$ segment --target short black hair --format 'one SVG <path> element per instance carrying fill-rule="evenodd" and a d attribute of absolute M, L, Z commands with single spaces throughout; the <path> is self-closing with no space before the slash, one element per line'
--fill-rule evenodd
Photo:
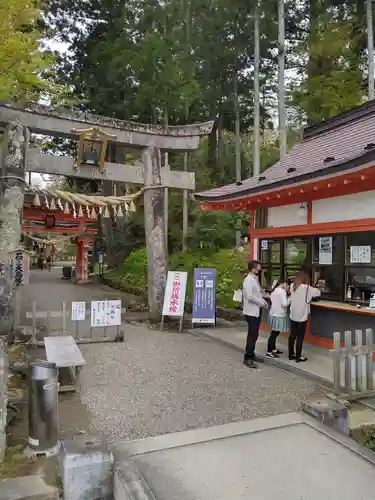
<path fill-rule="evenodd" d="M 248 269 L 250 273 L 257 265 L 261 265 L 261 262 L 258 260 L 253 260 L 248 263 Z"/>

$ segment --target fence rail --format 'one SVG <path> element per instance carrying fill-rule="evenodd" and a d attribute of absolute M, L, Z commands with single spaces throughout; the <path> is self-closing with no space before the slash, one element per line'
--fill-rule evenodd
<path fill-rule="evenodd" d="M 359 394 L 360 395 L 372 394 L 374 390 L 374 369 L 373 354 L 374 350 L 373 341 L 373 333 L 372 329 L 366 329 L 364 334 L 362 330 L 355 330 L 353 338 L 352 331 L 345 331 L 343 346 L 341 340 L 341 333 L 337 332 L 334 333 L 334 347 L 331 351 L 333 358 L 333 370 L 334 390 L 337 395 L 342 394 L 343 389 L 347 395 Z"/>

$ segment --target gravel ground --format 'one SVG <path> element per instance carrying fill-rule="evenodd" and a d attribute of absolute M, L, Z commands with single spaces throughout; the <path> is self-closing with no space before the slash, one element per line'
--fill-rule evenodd
<path fill-rule="evenodd" d="M 263 364 L 256 371 L 243 367 L 241 354 L 204 337 L 151 330 L 144 326 L 127 325 L 125 331 L 125 343 L 81 346 L 87 364 L 81 373 L 81 401 L 90 415 L 90 430 L 103 435 L 108 442 L 119 440 L 132 439 L 243 420 L 289 412 L 297 410 L 300 401 L 311 396 L 319 397 L 324 392 L 322 388 L 291 374 Z"/>

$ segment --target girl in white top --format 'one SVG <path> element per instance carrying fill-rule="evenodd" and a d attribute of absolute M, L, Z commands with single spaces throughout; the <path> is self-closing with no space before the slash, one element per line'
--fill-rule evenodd
<path fill-rule="evenodd" d="M 290 360 L 294 359 L 298 362 L 303 362 L 308 359 L 302 356 L 302 350 L 304 338 L 306 330 L 307 322 L 310 312 L 310 304 L 314 297 L 319 297 L 321 293 L 319 289 L 310 286 L 310 281 L 308 275 L 305 273 L 299 273 L 296 277 L 291 289 L 291 302 L 290 313 L 291 331 L 288 342 L 289 356 Z"/>
<path fill-rule="evenodd" d="M 273 288 L 270 298 L 271 300 L 271 306 L 268 319 L 268 323 L 271 331 L 268 341 L 266 357 L 274 359 L 279 357 L 282 352 L 276 348 L 276 340 L 280 333 L 281 332 L 289 332 L 288 306 L 290 305 L 290 300 L 287 295 L 287 283 L 280 283 L 279 280 Z"/>

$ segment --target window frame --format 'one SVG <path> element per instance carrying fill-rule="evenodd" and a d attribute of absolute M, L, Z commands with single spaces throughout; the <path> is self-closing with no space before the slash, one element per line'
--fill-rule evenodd
<path fill-rule="evenodd" d="M 280 269 L 280 278 L 284 280 L 287 276 L 287 268 L 295 268 L 295 270 L 302 270 L 308 273 L 312 280 L 314 271 L 318 268 L 331 267 L 339 270 L 340 280 L 340 290 L 339 294 L 328 294 L 322 293 L 322 299 L 326 300 L 353 303 L 359 303 L 355 298 L 347 299 L 347 290 L 350 285 L 348 281 L 348 269 L 353 268 L 357 268 L 362 270 L 369 269 L 375 269 L 375 264 L 359 264 L 347 263 L 348 238 L 352 235 L 362 235 L 371 234 L 375 235 L 375 231 L 364 231 L 359 233 L 325 234 L 278 238 L 259 238 L 258 242 L 260 258 L 264 272 L 267 276 L 266 284 L 265 288 L 269 289 L 271 286 L 272 268 Z M 339 239 L 339 251 L 338 259 L 331 264 L 325 265 L 317 263 L 313 263 L 313 258 L 315 250 L 314 246 L 320 237 L 331 236 Z M 294 266 L 286 262 L 285 255 L 286 241 L 307 241 L 307 256 L 308 266 Z M 280 264 L 272 263 L 271 258 L 271 251 L 268 250 L 267 259 L 263 261 L 262 249 L 262 241 L 268 240 L 268 244 L 273 243 L 280 242 Z M 360 302 L 366 304 L 370 301 L 366 300 Z"/>

